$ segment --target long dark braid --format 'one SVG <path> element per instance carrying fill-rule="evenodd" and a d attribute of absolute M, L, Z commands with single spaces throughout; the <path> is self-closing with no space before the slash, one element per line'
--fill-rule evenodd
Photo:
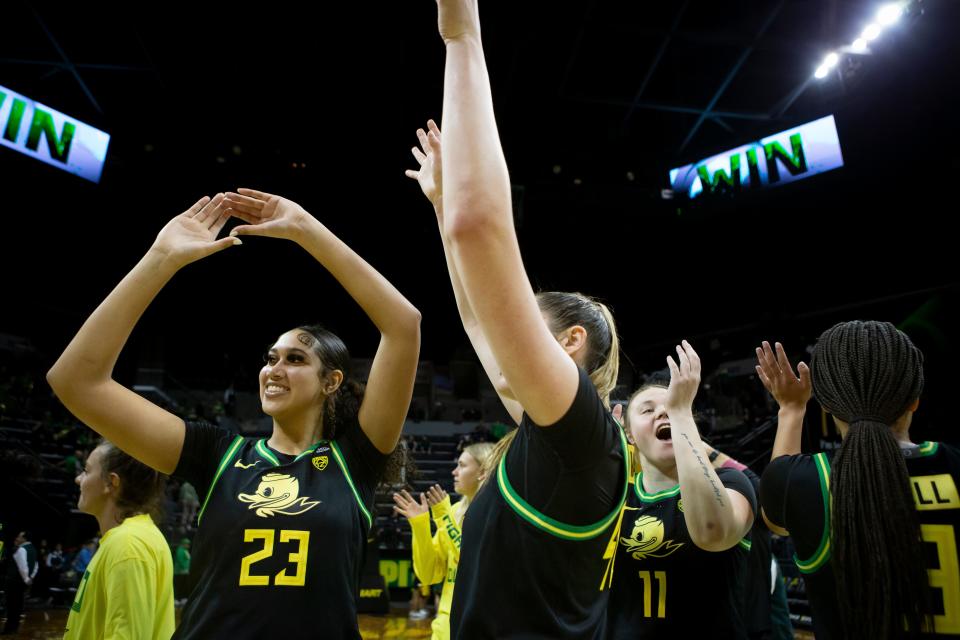
<path fill-rule="evenodd" d="M 920 395 L 923 386 L 922 355 L 906 335 L 887 322 L 853 321 L 835 325 L 820 336 L 811 360 L 813 391 L 821 406 L 837 418 L 849 424 L 849 430 L 833 460 L 831 478 L 833 567 L 846 638 L 894 638 L 903 635 L 905 622 L 909 636 L 920 631 L 925 621 L 928 588 L 919 526 L 906 464 L 890 428 Z"/>

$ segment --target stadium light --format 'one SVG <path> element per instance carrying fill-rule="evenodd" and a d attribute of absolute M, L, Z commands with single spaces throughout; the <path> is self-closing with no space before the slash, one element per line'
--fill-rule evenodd
<path fill-rule="evenodd" d="M 881 26 L 875 23 L 870 23 L 864 30 L 861 37 L 869 42 L 875 40 L 880 34 L 882 29 Z"/>
<path fill-rule="evenodd" d="M 876 20 L 880 25 L 887 26 L 891 25 L 897 22 L 903 13 L 903 7 L 898 3 L 894 3 L 883 6 L 878 12 Z"/>

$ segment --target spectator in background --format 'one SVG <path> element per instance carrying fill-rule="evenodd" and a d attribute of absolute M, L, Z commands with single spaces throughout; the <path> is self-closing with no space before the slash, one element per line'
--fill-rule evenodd
<path fill-rule="evenodd" d="M 180 486 L 179 495 L 179 500 L 181 512 L 181 527 L 185 528 L 193 525 L 199 506 L 199 500 L 198 495 L 194 487 L 188 482 L 184 481 Z"/>
<path fill-rule="evenodd" d="M 428 436 L 423 435 L 419 437 L 421 451 L 428 454 L 432 452 L 432 443 Z"/>
<path fill-rule="evenodd" d="M 175 551 L 173 559 L 174 583 L 174 591 L 177 607 L 186 602 L 186 597 L 189 591 L 188 582 L 188 578 L 190 571 L 190 564 L 191 560 L 190 549 L 191 542 L 189 538 L 183 538 L 180 542 Z"/>
<path fill-rule="evenodd" d="M 38 570 L 32 586 L 31 593 L 32 597 L 37 598 L 45 598 L 48 594 L 50 583 L 50 572 L 47 565 L 47 559 L 50 551 L 47 539 L 41 539 L 37 549 L 37 556 Z"/>
<path fill-rule="evenodd" d="M 50 588 L 58 585 L 60 580 L 60 575 L 65 563 L 65 559 L 61 542 L 57 543 L 51 551 L 45 557 L 41 571 L 44 576 L 45 590 L 45 595 L 48 596 L 48 605 L 52 602 L 53 595 L 50 591 Z"/>
<path fill-rule="evenodd" d="M 71 478 L 76 476 L 82 467 L 84 462 L 84 456 L 83 452 L 80 448 L 76 448 L 73 453 L 64 458 L 62 465 L 63 464 L 67 472 Z"/>
<path fill-rule="evenodd" d="M 46 566 L 53 572 L 59 572 L 63 565 L 64 561 L 63 549 L 61 543 L 57 543 L 54 548 L 49 554 L 46 559 Z"/>
<path fill-rule="evenodd" d="M 21 531 L 13 542 L 16 548 L 12 556 L 12 561 L 9 565 L 6 586 L 7 618 L 2 634 L 14 634 L 18 631 L 27 590 L 31 585 L 37 573 L 39 565 L 36 548 L 29 540 L 29 532 Z"/>
<path fill-rule="evenodd" d="M 491 442 L 493 441 L 490 428 L 486 423 L 481 422 L 474 427 L 475 442 Z M 479 412 L 478 417 L 479 419 Z"/>
<path fill-rule="evenodd" d="M 77 553 L 71 565 L 71 569 L 76 572 L 78 579 L 82 577 L 92 559 L 97 547 L 96 541 L 92 539 L 84 543 L 80 550 Z"/>

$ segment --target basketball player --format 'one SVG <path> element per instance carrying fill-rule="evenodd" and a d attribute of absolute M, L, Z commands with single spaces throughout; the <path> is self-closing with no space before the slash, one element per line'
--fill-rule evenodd
<path fill-rule="evenodd" d="M 756 504 L 755 488 L 741 471 L 731 467 L 714 469 L 693 418 L 693 403 L 700 381 L 700 358 L 685 340 L 677 349 L 678 360 L 667 358 L 671 374 L 669 384 L 646 384 L 633 394 L 627 406 L 625 426 L 642 470 L 637 476 L 625 508 L 618 544 L 608 614 L 608 637 L 617 639 L 676 637 L 747 638 L 746 628 L 740 615 L 743 584 Z"/>
<path fill-rule="evenodd" d="M 609 394 L 616 383 L 619 356 L 615 325 L 606 307 L 583 295 L 552 292 L 535 296 L 525 272 L 514 229 L 509 178 L 497 132 L 482 47 L 476 3 L 470 0 L 439 0 L 439 30 L 446 47 L 443 120 L 441 167 L 443 180 L 433 198 L 462 321 L 486 371 L 520 427 L 499 442 L 490 477 L 473 502 L 463 524 L 463 543 L 451 611 L 452 638 L 603 638 L 607 592 L 601 589 L 609 559 L 604 557 L 626 497 L 629 464 L 624 436 L 609 412 Z M 563 247 L 573 261 L 581 259 L 581 247 Z"/>
<path fill-rule="evenodd" d="M 203 497 L 193 559 L 196 582 L 177 631 L 176 638 L 313 637 L 358 638 L 355 597 L 375 486 L 398 439 L 411 397 L 419 350 L 419 312 L 386 280 L 298 204 L 268 193 L 246 190 L 202 199 L 166 225 L 146 255 L 92 314 L 47 376 L 60 399 L 76 416 L 145 464 L 189 481 Z M 273 418 L 272 436 L 262 439 L 246 438 L 209 424 L 185 422 L 115 382 L 110 376 L 119 352 L 143 311 L 175 273 L 193 261 L 239 244 L 242 234 L 293 240 L 326 267 L 368 315 L 382 334 L 365 393 L 348 379 L 350 356 L 340 338 L 318 327 L 299 327 L 282 334 L 268 351 L 258 378 L 262 410 Z M 258 287 L 266 310 L 291 302 L 271 296 L 271 279 L 303 276 L 278 263 L 267 264 Z M 245 221 L 228 238 L 215 239 L 231 214 Z M 317 297 L 312 278 L 303 278 L 303 300 Z M 196 328 L 217 340 L 218 330 L 198 317 Z M 205 354 L 197 353 L 199 367 Z"/>
<path fill-rule="evenodd" d="M 938 442 L 913 443 L 908 433 L 924 382 L 922 354 L 905 334 L 888 322 L 852 321 L 835 325 L 819 337 L 810 362 L 813 394 L 836 424 L 843 441 L 831 460 L 825 453 L 803 455 L 799 453 L 803 414 L 779 423 L 777 439 L 786 443 L 762 475 L 761 500 L 766 520 L 792 537 L 797 550 L 796 564 L 803 574 L 818 640 L 837 638 L 901 638 L 927 631 L 926 638 L 960 634 L 960 571 L 958 567 L 956 530 L 960 523 L 957 481 L 960 476 L 960 451 Z M 780 344 L 775 355 L 766 342 L 758 351 L 760 377 L 769 390 L 782 380 L 798 380 Z"/>

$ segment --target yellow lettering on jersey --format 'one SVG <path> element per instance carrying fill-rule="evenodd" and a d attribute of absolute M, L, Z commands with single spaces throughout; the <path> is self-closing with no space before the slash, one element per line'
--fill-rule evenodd
<path fill-rule="evenodd" d="M 461 536 L 454 521 L 448 513 L 442 517 L 447 534 L 453 543 L 460 549 L 461 544 Z"/>
<path fill-rule="evenodd" d="M 361 589 L 360 596 L 362 598 L 379 598 L 382 592 L 382 589 Z"/>
<path fill-rule="evenodd" d="M 263 548 L 242 558 L 239 582 L 239 586 L 269 586 L 270 577 L 263 575 L 251 575 L 250 570 L 252 565 L 272 555 L 275 535 L 274 530 L 270 529 L 244 529 L 244 542 L 253 542 L 257 540 L 264 540 Z"/>
<path fill-rule="evenodd" d="M 308 553 L 310 532 L 297 530 L 281 530 L 280 535 L 280 543 L 295 541 L 298 543 L 297 552 L 288 554 L 288 561 L 296 564 L 296 570 L 293 576 L 287 574 L 286 568 L 275 576 L 274 584 L 282 586 L 304 586 L 305 582 L 307 558 Z"/>
<path fill-rule="evenodd" d="M 84 574 L 74 602 L 71 607 L 73 611 L 80 612 L 85 594 L 88 581 L 91 575 L 90 571 L 88 569 Z"/>
<path fill-rule="evenodd" d="M 241 560 L 241 567 L 239 581 L 239 586 L 269 586 L 271 582 L 270 575 L 259 575 L 251 573 L 252 565 L 273 556 L 274 543 L 276 536 L 276 531 L 271 529 L 244 529 L 244 542 L 263 541 L 263 548 L 245 556 Z M 288 530 L 280 530 L 279 542 L 282 543 L 297 542 L 297 551 L 288 554 L 288 561 L 296 565 L 293 575 L 288 574 L 288 567 L 282 570 L 274 576 L 273 582 L 274 586 L 305 586 L 310 531 Z"/>
<path fill-rule="evenodd" d="M 643 584 L 643 603 L 644 617 L 649 618 L 653 617 L 652 608 L 652 583 L 650 571 L 640 571 L 639 576 Z M 661 619 L 665 618 L 666 596 L 666 573 L 663 571 L 655 571 L 653 574 L 658 586 L 658 593 L 657 612 L 656 617 Z"/>
<path fill-rule="evenodd" d="M 937 549 L 937 568 L 927 568 L 930 587 L 942 591 L 943 615 L 933 615 L 936 634 L 949 635 L 960 634 L 960 563 L 954 529 L 953 525 L 921 524 L 922 541 L 935 544 Z"/>
<path fill-rule="evenodd" d="M 929 510 L 960 509 L 960 497 L 951 474 L 941 474 L 926 476 L 912 476 L 910 480 L 913 490 L 916 509 L 922 511 Z"/>

